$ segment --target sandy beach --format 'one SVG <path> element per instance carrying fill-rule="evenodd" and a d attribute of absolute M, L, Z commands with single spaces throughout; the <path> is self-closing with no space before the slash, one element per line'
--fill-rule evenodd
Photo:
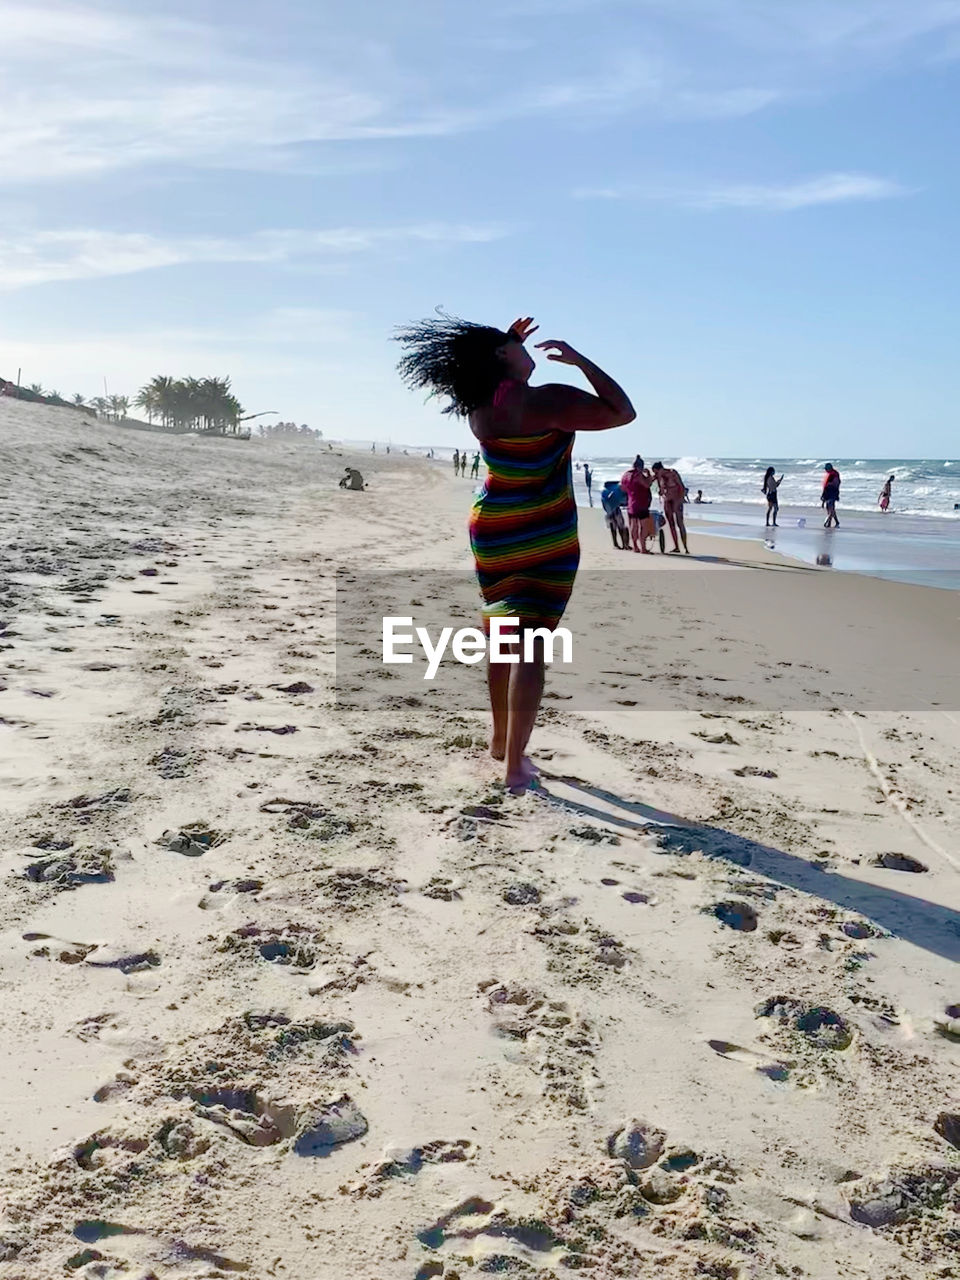
<path fill-rule="evenodd" d="M 960 593 L 815 569 L 753 544 L 692 532 L 690 558 L 614 552 L 599 511 L 581 511 L 582 567 L 568 620 L 579 650 L 575 670 L 552 672 L 532 751 L 544 771 L 538 791 L 511 798 L 487 754 L 479 668 L 429 690 L 384 677 L 363 627 L 383 612 L 371 581 L 402 600 L 408 583 L 470 585 L 465 524 L 473 488 L 445 463 L 307 444 L 168 436 L 95 423 L 75 413 L 0 400 L 0 780 L 2 798 L 0 1276 L 137 1280 L 238 1275 L 318 1280 L 461 1280 L 484 1274 L 735 1280 L 940 1280 L 960 1274 L 960 693 L 956 663 Z M 348 461 L 370 482 L 362 494 L 336 488 Z M 368 697 L 352 705 L 342 672 Z"/>

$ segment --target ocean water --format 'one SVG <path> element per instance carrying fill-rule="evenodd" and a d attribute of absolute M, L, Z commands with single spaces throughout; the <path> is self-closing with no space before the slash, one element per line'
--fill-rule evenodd
<path fill-rule="evenodd" d="M 777 475 L 785 473 L 780 492 L 780 506 L 818 506 L 823 480 L 823 462 L 832 461 L 841 474 L 841 507 L 853 511 L 875 511 L 881 486 L 892 473 L 895 477 L 891 510 L 896 513 L 960 520 L 960 509 L 953 509 L 960 501 L 960 459 L 919 459 L 717 458 L 684 457 L 662 461 L 680 471 L 693 497 L 700 488 L 706 501 L 743 504 L 765 509 L 766 500 L 760 488 L 767 465 L 776 466 Z M 606 479 L 619 478 L 632 462 L 632 458 L 600 457 L 587 460 L 595 471 L 594 490 L 598 490 Z M 648 467 L 655 458 L 646 459 Z"/>
<path fill-rule="evenodd" d="M 690 503 L 685 510 L 690 535 L 707 534 L 760 542 L 784 555 L 827 569 L 859 573 L 922 585 L 960 590 L 960 509 L 960 460 L 831 459 L 841 474 L 840 529 L 824 530 L 820 496 L 822 485 L 822 459 L 742 459 L 664 458 L 664 462 L 680 471 L 693 497 L 702 488 L 703 504 Z M 765 527 L 766 500 L 759 487 L 767 465 L 774 465 L 785 477 L 780 489 L 779 528 Z M 605 480 L 619 478 L 633 459 L 609 457 L 592 459 L 594 504 Z M 891 473 L 895 476 L 891 509 L 884 515 L 876 504 L 882 484 Z M 580 506 L 588 502 L 582 468 L 574 471 L 575 491 Z"/>

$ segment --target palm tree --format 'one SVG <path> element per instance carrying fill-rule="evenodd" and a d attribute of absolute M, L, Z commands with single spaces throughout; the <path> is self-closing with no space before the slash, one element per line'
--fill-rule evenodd
<path fill-rule="evenodd" d="M 34 383 L 30 385 L 28 389 L 33 395 L 42 397 L 44 394 L 41 384 Z"/>
<path fill-rule="evenodd" d="M 154 418 L 159 412 L 159 403 L 155 392 L 150 385 L 145 385 L 138 393 L 134 400 L 134 404 L 144 411 L 149 422 L 152 423 Z"/>
<path fill-rule="evenodd" d="M 76 393 L 73 397 L 72 403 L 78 407 L 84 407 L 86 403 L 85 398 L 82 394 Z"/>
<path fill-rule="evenodd" d="M 164 426 L 174 425 L 190 430 L 199 430 L 219 434 L 236 434 L 243 419 L 243 408 L 232 392 L 229 377 L 216 377 L 175 379 L 166 375 L 158 375 L 140 389 L 135 401 L 150 417 L 159 416 Z"/>

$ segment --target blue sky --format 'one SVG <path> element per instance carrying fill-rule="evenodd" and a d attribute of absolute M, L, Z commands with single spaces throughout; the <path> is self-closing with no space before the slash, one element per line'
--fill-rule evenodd
<path fill-rule="evenodd" d="M 521 313 L 536 315 L 544 337 L 564 337 L 618 376 L 635 400 L 638 421 L 596 450 L 688 455 L 956 455 L 958 270 L 956 124 L 960 95 L 960 0 L 490 0 L 480 6 L 446 0 L 219 0 L 62 4 L 0 0 L 0 374 L 70 393 L 132 392 L 154 373 L 230 375 L 245 406 L 317 425 L 329 436 L 455 445 L 467 432 L 397 382 L 391 328 L 442 307 L 502 326 Z"/>

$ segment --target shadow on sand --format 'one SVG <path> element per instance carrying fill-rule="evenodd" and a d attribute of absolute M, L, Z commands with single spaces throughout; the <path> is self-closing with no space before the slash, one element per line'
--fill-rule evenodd
<path fill-rule="evenodd" d="M 707 554 L 692 554 L 686 559 L 703 563 L 722 565 L 753 570 L 772 571 L 779 573 L 815 573 L 819 571 L 817 567 L 798 562 L 774 563 L 767 563 L 737 559 L 726 556 Z"/>
<path fill-rule="evenodd" d="M 656 835 L 664 852 L 683 855 L 698 851 L 711 858 L 723 859 L 784 885 L 861 914 L 891 934 L 952 961 L 960 960 L 960 912 L 907 894 L 840 875 L 807 860 L 716 827 L 695 823 L 643 803 L 627 800 L 607 790 L 586 783 L 577 778 L 543 772 L 537 794 L 568 810 L 626 831 Z M 605 807 L 556 794 L 546 785 L 547 779 L 610 807 Z"/>

